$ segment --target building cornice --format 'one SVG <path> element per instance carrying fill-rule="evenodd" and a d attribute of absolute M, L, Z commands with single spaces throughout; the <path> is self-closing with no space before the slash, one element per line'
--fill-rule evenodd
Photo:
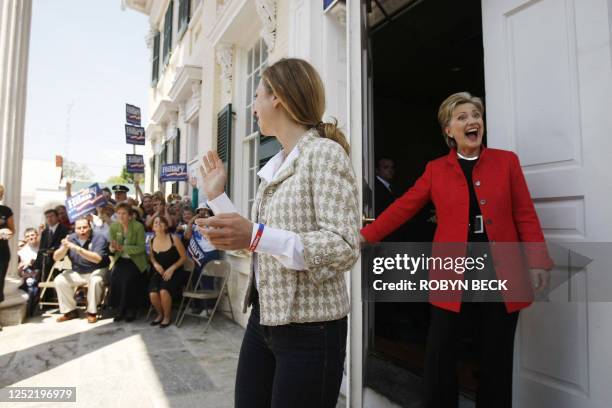
<path fill-rule="evenodd" d="M 167 123 L 176 115 L 178 110 L 178 106 L 170 100 L 166 99 L 161 99 L 155 107 L 151 116 L 151 121 L 157 124 Z"/>
<path fill-rule="evenodd" d="M 202 68 L 199 66 L 189 65 L 185 65 L 176 68 L 176 75 L 168 93 L 168 96 L 171 102 L 177 103 L 186 101 L 192 95 L 192 85 L 195 83 L 200 84 L 202 77 Z"/>

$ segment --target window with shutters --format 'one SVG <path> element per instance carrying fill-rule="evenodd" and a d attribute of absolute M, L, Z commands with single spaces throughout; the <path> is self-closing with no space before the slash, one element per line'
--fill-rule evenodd
<path fill-rule="evenodd" d="M 151 82 L 151 86 L 156 86 L 159 78 L 159 66 L 160 54 L 159 56 L 160 48 L 160 31 L 155 34 L 153 45 L 152 73 Z"/>
<path fill-rule="evenodd" d="M 261 73 L 267 67 L 268 53 L 267 47 L 263 39 L 259 39 L 251 49 L 247 53 L 246 86 L 245 105 L 245 121 L 246 125 L 244 142 L 248 158 L 247 174 L 248 186 L 247 197 L 249 214 L 254 201 L 259 181 L 257 174 L 260 168 L 264 166 L 270 158 L 280 151 L 281 147 L 280 143 L 273 137 L 264 136 L 260 134 L 257 121 L 253 114 L 253 103 L 255 98 L 255 94 L 261 78 Z"/>
<path fill-rule="evenodd" d="M 163 42 L 163 62 L 165 66 L 169 61 L 170 56 L 172 48 L 172 32 L 173 10 L 173 1 L 171 0 L 166 11 L 164 22 L 164 26 L 163 31 L 164 35 Z"/>
<path fill-rule="evenodd" d="M 221 160 L 225 167 L 227 174 L 227 183 L 225 189 L 226 193 L 231 197 L 231 155 L 232 133 L 232 122 L 233 118 L 232 113 L 232 105 L 228 104 L 218 113 L 217 126 L 217 151 Z"/>
<path fill-rule="evenodd" d="M 190 6 L 191 0 L 180 0 L 179 5 L 179 10 L 178 33 L 178 38 L 180 39 L 186 30 L 188 26 L 190 19 Z"/>

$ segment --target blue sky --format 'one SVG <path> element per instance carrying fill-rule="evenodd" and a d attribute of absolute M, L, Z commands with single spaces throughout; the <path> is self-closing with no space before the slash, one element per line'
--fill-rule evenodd
<path fill-rule="evenodd" d="M 33 6 L 29 64 L 24 153 L 24 158 L 53 160 L 56 154 L 63 155 L 66 159 L 87 165 L 93 172 L 97 181 L 105 181 L 109 176 L 118 175 L 125 160 L 125 153 L 132 153 L 132 145 L 125 145 L 125 102 L 141 107 L 143 120 L 149 116 L 147 106 L 150 78 L 149 51 L 144 40 L 149 28 L 148 17 L 131 9 L 121 10 L 121 0 L 33 0 Z M 137 153 L 143 153 L 143 147 L 137 146 Z"/>

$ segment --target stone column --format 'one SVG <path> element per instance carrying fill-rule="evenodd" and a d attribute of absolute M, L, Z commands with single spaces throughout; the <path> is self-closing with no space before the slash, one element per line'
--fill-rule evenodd
<path fill-rule="evenodd" d="M 32 0 L 1 0 L 0 5 L 0 183 L 4 185 L 6 190 L 3 203 L 13 210 L 16 229 L 14 238 L 9 241 L 11 249 L 12 261 L 8 272 L 9 276 L 16 276 L 16 259 L 17 239 L 20 227 L 19 223 L 21 200 L 21 183 L 23 152 L 24 124 L 26 100 L 26 89 L 30 32 Z M 14 279 L 8 278 L 5 287 L 5 302 L 1 303 L 0 308 L 5 308 L 20 304 L 21 292 L 17 290 Z M 0 324 L 11 324 L 15 322 L 12 317 L 0 315 Z"/>

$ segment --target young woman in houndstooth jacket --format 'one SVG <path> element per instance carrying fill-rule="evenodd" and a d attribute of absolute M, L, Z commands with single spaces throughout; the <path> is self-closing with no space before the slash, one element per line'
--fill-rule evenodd
<path fill-rule="evenodd" d="M 262 134 L 275 136 L 283 147 L 259 172 L 260 182 L 251 213 L 251 221 L 239 215 L 224 191 L 227 175 L 216 152 L 209 152 L 203 159 L 203 187 L 215 216 L 201 221 L 201 230 L 218 250 L 250 249 L 253 253 L 251 271 L 244 307 L 252 306 L 239 358 L 235 392 L 235 407 L 335 407 L 342 378 L 346 347 L 347 321 L 349 302 L 344 273 L 349 271 L 359 256 L 359 205 L 357 185 L 348 154 L 348 145 L 344 136 L 334 123 L 321 122 L 325 107 L 325 96 L 323 84 L 316 70 L 307 62 L 299 59 L 282 59 L 265 70 L 256 92 L 253 113 L 256 117 Z"/>

